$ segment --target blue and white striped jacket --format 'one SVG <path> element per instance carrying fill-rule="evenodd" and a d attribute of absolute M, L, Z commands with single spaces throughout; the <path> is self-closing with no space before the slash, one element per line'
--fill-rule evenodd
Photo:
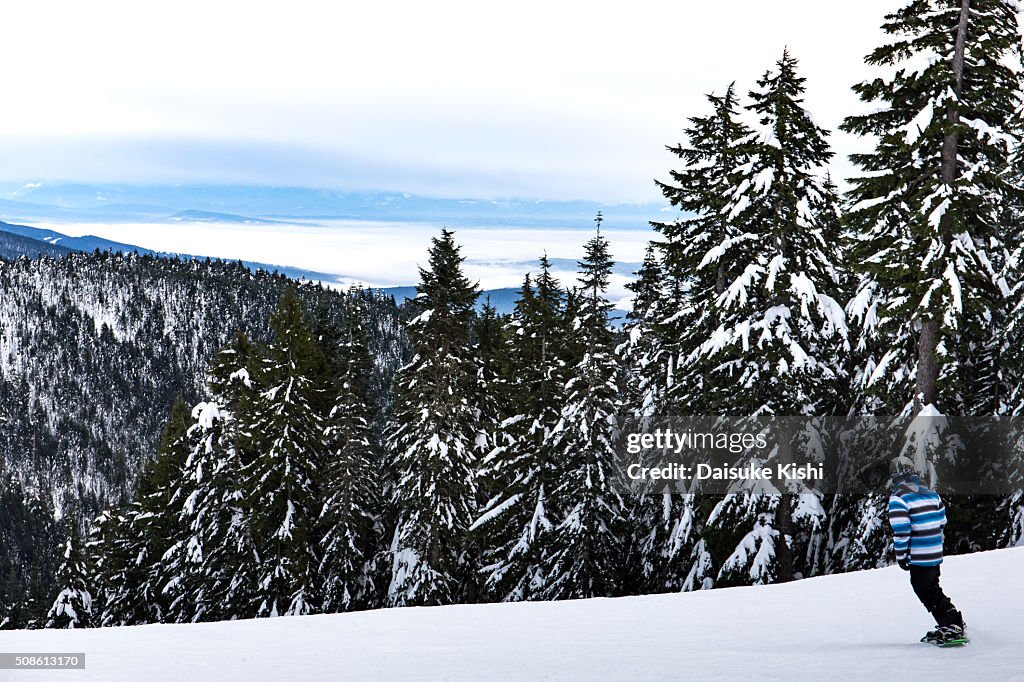
<path fill-rule="evenodd" d="M 939 495 L 922 484 L 919 476 L 911 475 L 898 480 L 895 484 L 889 500 L 889 519 L 894 535 L 894 548 L 897 560 L 909 558 L 910 564 L 920 566 L 937 566 L 942 563 L 943 551 L 943 530 L 947 522 L 945 507 Z"/>

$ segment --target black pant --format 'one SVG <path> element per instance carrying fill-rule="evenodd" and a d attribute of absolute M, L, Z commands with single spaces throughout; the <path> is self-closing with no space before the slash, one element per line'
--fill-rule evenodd
<path fill-rule="evenodd" d="M 943 592 L 939 584 L 940 566 L 920 566 L 910 565 L 910 580 L 915 593 L 921 602 L 935 619 L 938 626 L 957 625 L 964 627 L 962 615 Z"/>

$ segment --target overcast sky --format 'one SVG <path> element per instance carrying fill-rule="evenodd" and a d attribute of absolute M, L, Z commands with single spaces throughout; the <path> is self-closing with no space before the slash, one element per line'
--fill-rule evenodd
<path fill-rule="evenodd" d="M 173 2 L 48 2 L 44 0 L 6 4 L 0 34 L 4 105 L 0 106 L 0 180 L 58 180 L 156 182 L 245 182 L 351 189 L 384 189 L 447 197 L 520 197 L 638 201 L 658 199 L 651 178 L 664 176 L 675 160 L 663 147 L 678 140 L 685 117 L 706 111 L 703 94 L 737 80 L 745 93 L 788 44 L 808 80 L 807 105 L 819 123 L 832 129 L 857 103 L 848 87 L 866 76 L 862 57 L 879 42 L 882 16 L 904 5 L 903 0 L 743 0 L 647 2 L 473 1 L 228 2 L 181 0 Z M 837 134 L 834 147 L 844 156 L 858 142 Z"/>

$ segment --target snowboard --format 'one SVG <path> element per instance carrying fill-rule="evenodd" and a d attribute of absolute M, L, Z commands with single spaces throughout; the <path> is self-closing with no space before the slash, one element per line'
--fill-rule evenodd
<path fill-rule="evenodd" d="M 937 639 L 929 639 L 927 636 L 921 639 L 921 642 L 930 644 L 942 648 L 950 648 L 961 647 L 969 643 L 971 641 L 965 635 L 945 640 Z"/>

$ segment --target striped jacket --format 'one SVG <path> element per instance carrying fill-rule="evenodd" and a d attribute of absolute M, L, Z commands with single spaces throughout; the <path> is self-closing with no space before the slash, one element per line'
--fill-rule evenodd
<path fill-rule="evenodd" d="M 942 563 L 943 547 L 943 530 L 947 523 L 945 507 L 939 495 L 922 484 L 919 476 L 913 475 L 896 482 L 889 500 L 889 519 L 894 535 L 894 548 L 897 560 L 908 558 L 911 565 L 924 566 L 936 566 Z"/>

